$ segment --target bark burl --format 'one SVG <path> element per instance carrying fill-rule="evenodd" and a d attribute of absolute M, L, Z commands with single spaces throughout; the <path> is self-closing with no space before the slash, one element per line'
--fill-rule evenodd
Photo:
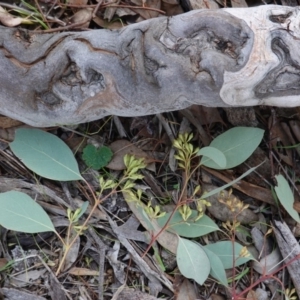
<path fill-rule="evenodd" d="M 121 30 L 99 30 L 83 32 L 69 32 L 57 34 L 38 34 L 20 29 L 0 28 L 0 113 L 34 126 L 46 126 L 81 123 L 98 119 L 111 114 L 122 116 L 134 116 L 151 114 L 185 108 L 193 104 L 201 104 L 207 106 L 242 106 L 257 105 L 296 106 L 300 105 L 300 41 L 299 8 L 268 5 L 252 8 L 192 11 L 188 13 L 170 18 L 164 17 L 149 20 L 129 26 Z"/>

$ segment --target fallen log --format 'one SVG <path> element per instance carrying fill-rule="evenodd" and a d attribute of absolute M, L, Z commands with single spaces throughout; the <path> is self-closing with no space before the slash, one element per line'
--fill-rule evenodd
<path fill-rule="evenodd" d="M 173 17 L 163 17 L 149 20 L 128 26 L 121 30 L 98 30 L 82 32 L 66 32 L 57 34 L 39 34 L 22 29 L 0 28 L 0 113 L 33 126 L 46 126 L 81 123 L 98 119 L 111 114 L 122 116 L 138 116 L 182 109 L 194 104 L 218 107 L 263 105 L 286 106 L 300 106 L 300 45 L 299 8 L 270 5 L 251 8 L 234 8 L 215 10 L 197 10 Z"/>

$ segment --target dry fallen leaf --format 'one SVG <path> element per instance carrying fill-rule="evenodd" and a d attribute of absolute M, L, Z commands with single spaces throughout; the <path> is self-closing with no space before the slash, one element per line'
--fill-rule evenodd
<path fill-rule="evenodd" d="M 0 6 L 0 22 L 4 25 L 10 27 L 12 27 L 20 25 L 23 21 L 25 19 L 18 17 L 16 17 L 12 15 Z"/>
<path fill-rule="evenodd" d="M 105 29 L 119 29 L 124 27 L 124 25 L 118 20 L 114 20 L 110 22 L 106 20 L 100 16 L 95 16 L 97 17 L 93 18 L 93 22 L 94 22 L 99 26 Z"/>
<path fill-rule="evenodd" d="M 184 280 L 178 287 L 178 291 L 177 295 L 176 300 L 192 300 L 197 299 L 197 295 L 196 292 L 195 287 L 189 280 L 185 279 Z"/>
<path fill-rule="evenodd" d="M 75 267 L 71 268 L 68 272 L 69 274 L 77 276 L 97 276 L 99 275 L 99 271 L 95 270 L 88 269 L 86 268 L 82 268 Z"/>
<path fill-rule="evenodd" d="M 88 2 L 88 0 L 68 0 L 68 5 L 86 5 Z"/>
<path fill-rule="evenodd" d="M 255 291 L 251 290 L 250 290 L 247 295 L 246 300 L 258 300 L 257 296 L 256 295 Z"/>
<path fill-rule="evenodd" d="M 14 127 L 22 125 L 23 123 L 19 121 L 12 119 L 8 117 L 2 116 L 0 116 L 0 127 L 5 129 Z M 0 13 L 1 15 L 1 11 Z"/>
<path fill-rule="evenodd" d="M 88 27 L 92 18 L 93 10 L 90 8 L 85 8 L 87 9 L 82 9 L 75 13 L 70 20 L 72 24 L 83 24 L 79 27 L 85 28 L 89 28 Z"/>
<path fill-rule="evenodd" d="M 258 215 L 254 214 L 251 210 L 247 208 L 240 213 L 236 217 L 236 212 L 232 212 L 226 205 L 220 202 L 218 198 L 219 198 L 217 194 L 207 198 L 206 200 L 211 203 L 211 206 L 207 207 L 208 210 L 215 218 L 224 222 L 229 221 L 227 220 L 231 221 L 236 218 L 239 223 L 243 224 L 247 224 L 252 223 L 258 220 Z M 212 191 L 212 190 L 217 188 L 217 187 L 209 185 L 203 185 L 203 190 L 207 192 Z M 224 198 L 228 198 L 228 192 L 223 190 Z M 238 199 L 238 198 L 231 194 L 230 199 L 234 197 Z"/>
<path fill-rule="evenodd" d="M 133 202 L 130 196 L 130 193 L 124 192 L 123 193 L 124 198 L 130 208 L 130 209 L 143 226 L 143 227 L 154 235 L 158 234 L 161 230 L 161 229 L 158 225 L 156 220 L 154 218 L 151 222 L 151 225 L 145 217 L 141 209 L 137 206 L 135 202 Z M 172 233 L 167 231 L 163 231 L 157 238 L 157 242 L 163 246 L 166 249 L 173 253 L 176 253 L 178 245 L 178 236 Z"/>
<path fill-rule="evenodd" d="M 159 0 L 132 0 L 132 2 L 138 6 L 144 6 L 148 8 L 158 9 L 159 10 L 161 6 L 161 1 Z M 157 17 L 159 14 L 159 12 L 155 10 L 136 9 L 133 10 L 140 15 L 145 20 Z"/>
<path fill-rule="evenodd" d="M 186 6 L 191 7 L 189 8 L 193 10 L 200 9 L 218 9 L 219 7 L 219 5 L 213 0 L 185 0 Z"/>
<path fill-rule="evenodd" d="M 118 296 L 117 300 L 131 300 L 135 299 L 144 300 L 157 300 L 159 299 L 155 297 L 148 294 L 149 293 L 144 293 L 140 291 L 132 289 L 132 288 L 125 287 Z"/>
<path fill-rule="evenodd" d="M 63 269 L 64 271 L 69 269 L 77 259 L 78 258 L 80 243 L 80 238 L 77 238 L 69 250 L 66 257 L 65 262 Z M 71 234 L 70 239 L 72 241 L 76 235 L 77 234 L 74 228 Z"/>
<path fill-rule="evenodd" d="M 297 139 L 298 142 L 300 142 L 300 121 L 296 120 L 293 120 L 289 121 L 289 124 L 293 133 L 293 134 Z"/>
<path fill-rule="evenodd" d="M 9 261 L 5 258 L 0 258 L 0 269 L 4 268 L 5 266 L 8 262 Z"/>
<path fill-rule="evenodd" d="M 170 1 L 173 3 L 169 3 L 166 1 L 162 1 L 161 6 L 161 10 L 165 12 L 166 14 L 166 16 L 173 16 L 184 13 L 184 12 L 181 6 L 175 1 Z"/>
<path fill-rule="evenodd" d="M 241 192 L 251 197 L 270 204 L 274 205 L 275 203 L 270 189 L 255 185 L 241 179 L 238 183 L 233 185 L 232 188 L 236 189 Z M 235 178 L 231 176 L 229 171 L 224 171 L 222 172 L 204 167 L 201 168 L 204 170 L 209 174 L 211 174 L 216 177 L 225 182 L 226 183 L 228 183 L 234 179 Z"/>
<path fill-rule="evenodd" d="M 275 151 L 280 158 L 281 159 L 287 164 L 291 166 L 293 166 L 294 162 L 293 161 L 292 150 L 290 149 L 285 149 L 281 147 L 286 147 L 295 144 L 295 142 L 290 131 L 289 127 L 285 126 L 285 124 L 276 120 L 271 122 L 273 122 L 273 124 L 270 130 L 270 142 L 274 151 Z"/>
<path fill-rule="evenodd" d="M 282 257 L 278 248 L 276 248 L 271 254 L 267 255 L 258 261 L 253 261 L 253 269 L 259 273 L 260 274 L 271 274 L 282 266 Z"/>
<path fill-rule="evenodd" d="M 244 0 L 231 0 L 231 3 L 232 7 L 239 8 L 244 7 L 248 7 L 247 2 Z"/>
<path fill-rule="evenodd" d="M 22 273 L 19 273 L 16 275 L 11 276 L 9 282 L 12 286 L 19 287 L 23 287 L 34 284 L 38 284 L 38 280 L 43 277 L 47 270 L 44 268 L 39 268 L 41 269 L 28 270 L 30 271 L 26 270 Z"/>
<path fill-rule="evenodd" d="M 136 146 L 130 142 L 126 140 L 119 140 L 115 142 L 113 142 L 110 146 L 110 148 L 114 154 L 112 159 L 108 165 L 106 167 L 113 170 L 125 170 L 124 157 L 127 153 L 128 154 L 135 156 L 137 158 L 144 158 L 145 163 L 148 164 L 154 161 L 154 159 L 148 156 L 147 153 L 140 149 Z"/>
<path fill-rule="evenodd" d="M 6 299 L 13 299 L 32 300 L 46 300 L 46 298 L 36 295 L 36 291 L 35 293 L 29 293 L 22 291 L 18 289 L 10 288 L 1 288 L 0 291 L 0 295 L 5 297 L 3 298 Z"/>
<path fill-rule="evenodd" d="M 220 123 L 226 126 L 226 125 L 223 120 L 218 109 L 219 108 L 211 107 L 206 107 L 198 105 L 192 105 L 189 109 L 193 116 L 199 121 L 201 125 L 210 125 L 213 123 Z"/>

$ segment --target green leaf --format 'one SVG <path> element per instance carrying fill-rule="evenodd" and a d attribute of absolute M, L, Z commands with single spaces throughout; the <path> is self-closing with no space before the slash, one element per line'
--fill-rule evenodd
<path fill-rule="evenodd" d="M 77 163 L 72 152 L 65 143 L 56 136 L 38 129 L 21 128 L 16 130 L 15 139 L 10 145 L 10 147 L 13 152 L 30 170 L 43 177 L 55 180 L 63 181 L 78 180 L 82 179 L 81 175 L 80 175 Z"/>
<path fill-rule="evenodd" d="M 245 267 L 247 268 L 243 268 L 242 270 L 238 270 L 241 271 L 237 274 L 236 274 L 234 278 L 232 277 L 228 278 L 228 283 L 231 283 L 232 282 L 241 280 L 245 275 L 249 274 L 249 269 L 250 271 L 249 267 Z"/>
<path fill-rule="evenodd" d="M 51 231 L 55 232 L 55 229 L 49 217 L 40 205 L 38 204 L 30 197 L 27 194 L 15 191 L 9 191 L 11 192 L 1 193 L 0 196 L 0 224 L 7 229 L 21 232 L 32 233 L 44 232 Z"/>
<path fill-rule="evenodd" d="M 83 214 L 87 211 L 89 205 L 89 201 L 85 201 L 85 203 L 84 201 L 79 209 L 80 210 L 76 217 L 76 220 L 73 221 L 77 222 L 78 222 L 78 221 Z"/>
<path fill-rule="evenodd" d="M 219 257 L 222 262 L 225 269 L 231 269 L 233 266 L 233 257 L 235 258 L 235 262 L 234 267 L 244 264 L 250 260 L 254 259 L 252 255 L 249 252 L 250 256 L 248 257 L 239 257 L 243 246 L 235 242 L 234 243 L 234 249 L 231 241 L 222 241 L 212 244 L 211 244 L 204 246 L 204 248 L 209 250 Z"/>
<path fill-rule="evenodd" d="M 250 157 L 250 156 L 259 145 L 263 137 L 264 131 L 258 128 L 239 127 L 235 127 L 218 136 L 211 142 L 210 146 L 215 148 L 221 151 L 225 155 L 226 159 L 226 164 L 225 168 L 221 167 L 214 161 L 210 158 L 206 157 L 202 157 L 201 164 L 207 167 L 215 169 L 229 169 L 234 167 L 240 164 Z"/>
<path fill-rule="evenodd" d="M 265 162 L 262 162 L 262 163 L 255 167 L 251 168 L 243 174 L 236 179 L 230 182 L 229 183 L 222 186 L 202 195 L 201 194 L 201 199 L 204 199 L 209 197 L 220 192 L 229 187 L 240 181 L 240 180 L 248 175 Z"/>
<path fill-rule="evenodd" d="M 203 156 L 210 159 L 216 163 L 219 167 L 223 169 L 226 168 L 226 159 L 225 155 L 221 151 L 216 148 L 208 146 L 209 147 L 204 147 L 199 150 L 197 154 L 199 156 Z"/>
<path fill-rule="evenodd" d="M 281 175 L 276 175 L 275 177 L 277 181 L 278 186 L 275 187 L 275 191 L 280 202 L 285 209 L 294 220 L 299 223 L 300 221 L 299 215 L 297 211 L 293 208 L 294 198 L 292 191 L 286 179 Z"/>
<path fill-rule="evenodd" d="M 208 277 L 210 270 L 210 263 L 208 258 L 204 250 L 200 246 L 193 242 L 187 239 L 179 238 L 179 242 L 178 245 L 176 258 L 178 267 L 182 275 L 188 278 L 194 279 L 198 284 L 202 285 Z"/>
<path fill-rule="evenodd" d="M 214 253 L 207 248 L 206 247 L 202 247 L 209 259 L 211 267 L 210 274 L 211 276 L 220 282 L 225 286 L 228 287 L 228 283 L 226 274 L 224 266 L 220 258 Z"/>
<path fill-rule="evenodd" d="M 219 230 L 219 227 L 214 223 L 212 219 L 205 215 L 201 218 L 196 221 L 195 220 L 197 217 L 197 211 L 193 210 L 191 215 L 186 222 L 183 220 L 181 215 L 177 210 L 174 214 L 168 225 L 166 230 L 174 233 L 174 232 L 181 236 L 188 237 L 192 238 L 202 236 L 214 231 Z M 169 218 L 171 213 L 167 213 L 162 217 L 158 218 L 157 221 L 160 227 L 163 227 Z"/>
<path fill-rule="evenodd" d="M 147 229 L 147 230 L 151 231 L 149 230 L 154 230 L 154 227 L 150 219 L 149 218 L 148 214 L 146 212 L 141 206 L 137 205 L 136 210 L 140 213 L 139 216 L 143 218 L 144 222 L 146 223 Z"/>
<path fill-rule="evenodd" d="M 0 272 L 6 271 L 7 270 L 16 263 L 15 262 L 14 260 L 11 260 L 7 262 L 4 266 L 0 267 Z"/>
<path fill-rule="evenodd" d="M 89 144 L 83 150 L 83 159 L 88 167 L 89 167 L 93 169 L 98 170 L 106 166 L 110 161 L 113 155 L 113 153 L 109 147 L 103 146 L 99 148 L 97 148 L 93 145 Z"/>

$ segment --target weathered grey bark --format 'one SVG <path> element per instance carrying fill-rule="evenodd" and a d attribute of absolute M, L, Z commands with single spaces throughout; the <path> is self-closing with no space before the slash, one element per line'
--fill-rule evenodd
<path fill-rule="evenodd" d="M 136 116 L 181 109 L 193 104 L 200 104 L 208 106 L 238 106 L 259 105 L 296 106 L 300 105 L 300 45 L 299 8 L 276 6 L 262 6 L 254 8 L 192 11 L 188 13 L 170 18 L 163 17 L 142 22 L 117 31 L 103 30 L 83 32 L 51 34 L 37 34 L 18 29 L 0 28 L 0 113 L 22 121 L 34 126 L 48 126 L 60 124 L 72 124 L 94 120 L 110 114 L 125 116 Z"/>

